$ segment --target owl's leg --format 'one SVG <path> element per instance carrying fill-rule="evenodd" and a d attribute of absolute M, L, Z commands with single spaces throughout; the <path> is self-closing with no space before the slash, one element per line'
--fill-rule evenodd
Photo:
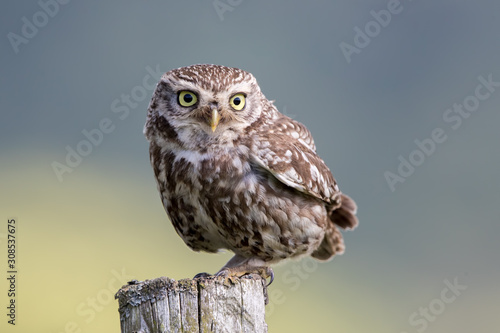
<path fill-rule="evenodd" d="M 217 276 L 229 277 L 233 276 L 240 277 L 246 275 L 256 273 L 260 275 L 265 279 L 270 278 L 268 286 L 273 282 L 274 278 L 274 273 L 271 267 L 264 261 L 258 258 L 253 257 L 251 258 L 247 258 L 236 254 L 214 275 Z"/>

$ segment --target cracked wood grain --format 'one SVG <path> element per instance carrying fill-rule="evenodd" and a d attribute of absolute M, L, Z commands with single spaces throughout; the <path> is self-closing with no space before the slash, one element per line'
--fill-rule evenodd
<path fill-rule="evenodd" d="M 119 302 L 119 308 L 121 328 L 121 333 L 162 333 L 166 332 L 191 333 L 207 333 L 211 332 L 224 333 L 242 332 L 249 333 L 267 333 L 267 326 L 265 319 L 265 303 L 267 298 L 266 281 L 256 274 L 239 278 L 205 277 L 194 279 L 175 280 L 165 277 L 139 282 L 124 286 L 118 291 L 115 297 Z"/>

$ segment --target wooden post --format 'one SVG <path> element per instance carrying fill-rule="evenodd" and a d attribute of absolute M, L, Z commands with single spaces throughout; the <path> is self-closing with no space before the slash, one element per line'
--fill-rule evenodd
<path fill-rule="evenodd" d="M 176 281 L 165 277 L 140 282 L 132 281 L 120 289 L 114 297 L 118 299 L 121 327 L 121 333 L 162 333 L 166 332 L 199 333 L 215 332 L 226 333 L 240 332 L 257 333 L 267 333 L 267 326 L 265 319 L 265 304 L 267 300 L 266 280 L 257 275 L 250 275 L 239 278 L 206 277 L 194 279 L 188 279 Z"/>

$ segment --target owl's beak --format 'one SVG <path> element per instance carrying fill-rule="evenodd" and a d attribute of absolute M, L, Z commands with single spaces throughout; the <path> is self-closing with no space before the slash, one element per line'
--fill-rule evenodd
<path fill-rule="evenodd" d="M 214 108 L 212 111 L 210 122 L 210 126 L 211 126 L 213 132 L 215 132 L 217 126 L 220 120 L 220 116 L 218 110 Z"/>

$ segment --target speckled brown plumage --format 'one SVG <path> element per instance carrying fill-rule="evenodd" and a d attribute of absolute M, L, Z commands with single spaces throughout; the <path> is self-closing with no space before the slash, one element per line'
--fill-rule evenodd
<path fill-rule="evenodd" d="M 338 228 L 351 229 L 357 226 L 356 206 L 353 200 L 341 193 L 329 169 L 317 154 L 312 136 L 304 125 L 278 112 L 274 105 L 263 95 L 253 75 L 240 69 L 211 65 L 194 65 L 173 70 L 163 75 L 152 98 L 144 131 L 150 143 L 150 157 L 164 207 L 176 231 L 189 247 L 196 251 L 217 252 L 220 248 L 235 252 L 235 256 L 218 273 L 239 275 L 266 267 L 284 259 L 306 255 L 325 260 L 344 252 L 344 243 Z M 182 100 L 181 92 L 186 92 L 189 96 Z M 243 103 L 244 107 L 238 111 L 242 104 L 230 104 L 236 98 L 235 103 Z"/>

